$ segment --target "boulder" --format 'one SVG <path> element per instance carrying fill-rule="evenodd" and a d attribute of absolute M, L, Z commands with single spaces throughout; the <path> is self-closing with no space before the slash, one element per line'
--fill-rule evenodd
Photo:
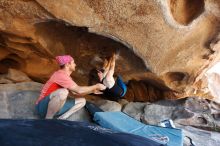
<path fill-rule="evenodd" d="M 91 116 L 85 108 L 83 108 L 81 109 L 70 116 L 67 120 L 70 121 L 83 121 L 86 122 L 84 121 L 91 122 L 92 122 Z"/>
<path fill-rule="evenodd" d="M 143 122 L 149 124 L 156 125 L 160 123 L 158 122 L 160 122 L 167 119 L 171 119 L 172 115 L 172 114 L 178 106 L 175 105 L 177 105 L 174 101 L 174 103 L 170 101 L 164 100 L 160 101 L 158 101 L 158 102 L 146 105 L 144 108 Z"/>
<path fill-rule="evenodd" d="M 24 83 L 8 84 L 0 84 L 0 118 L 3 119 L 39 119 L 38 115 L 36 113 L 35 107 L 35 103 L 40 94 L 40 91 L 42 87 L 42 84 L 34 82 L 22 82 Z M 72 115 L 67 119 L 70 121 L 91 121 L 90 116 L 87 111 L 83 108 Z"/>
<path fill-rule="evenodd" d="M 220 122 L 218 118 L 214 118 L 214 116 L 211 112 L 211 104 L 207 101 L 204 99 L 200 99 L 197 97 L 190 97 L 190 98 L 178 100 L 176 101 L 161 101 L 151 104 L 146 105 L 144 109 L 144 115 L 143 122 L 150 124 L 157 124 L 161 121 L 168 119 L 172 119 L 176 124 L 181 124 L 181 125 L 198 127 L 202 129 L 211 130 L 219 129 L 220 127 Z"/>
<path fill-rule="evenodd" d="M 0 83 L 3 84 L 13 83 L 26 82 L 31 82 L 32 80 L 24 73 L 20 71 L 15 69 L 10 68 L 9 67 L 8 72 L 9 73 L 1 75 L 0 78 Z"/>
<path fill-rule="evenodd" d="M 219 132 L 211 131 L 207 131 L 203 130 L 190 126 L 179 126 L 177 127 L 182 129 L 185 136 L 184 139 L 184 145 L 186 146 L 190 146 L 190 139 L 186 137 L 190 137 L 191 138 L 194 145 L 205 146 L 216 146 L 220 144 L 219 136 L 220 136 Z"/>
<path fill-rule="evenodd" d="M 121 111 L 122 106 L 118 103 L 114 101 L 106 100 L 97 100 L 99 101 L 95 101 L 95 105 L 96 105 L 101 109 L 106 112 L 111 111 Z"/>
<path fill-rule="evenodd" d="M 142 117 L 143 115 L 145 106 L 148 106 L 146 105 L 150 103 L 133 102 L 129 102 L 131 103 L 126 104 L 126 106 L 124 106 L 122 112 L 126 113 L 127 114 L 135 119 L 139 121 L 141 121 L 143 117 Z"/>
<path fill-rule="evenodd" d="M 1 110 L 0 111 L 0 118 L 4 118 L 21 119 L 36 119 L 37 117 L 36 113 L 35 112 L 35 102 L 38 97 L 39 97 L 41 86 L 42 88 L 42 84 L 34 82 L 23 82 L 25 83 L 7 84 L 0 84 L 0 98 L 2 106 L 0 106 Z"/>

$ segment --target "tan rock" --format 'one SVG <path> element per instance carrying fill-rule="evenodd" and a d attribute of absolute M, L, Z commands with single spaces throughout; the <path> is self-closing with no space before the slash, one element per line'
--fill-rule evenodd
<path fill-rule="evenodd" d="M 14 83 L 23 82 L 28 82 L 32 81 L 26 74 L 20 71 L 14 69 L 10 69 L 9 68 L 8 73 L 5 77 L 10 80 L 14 82 Z"/>
<path fill-rule="evenodd" d="M 189 23 L 195 18 L 199 15 L 204 11 L 205 4 L 204 0 L 169 0 L 169 1 L 171 12 L 175 20 L 181 24 L 187 25 Z"/>
<path fill-rule="evenodd" d="M 51 73 L 58 68 L 53 57 L 59 54 L 70 54 L 74 57 L 77 64 L 77 70 L 73 76 L 75 80 L 81 84 L 88 84 L 90 71 L 96 67 L 100 67 L 104 59 L 108 57 L 115 51 L 120 50 L 120 56 L 116 63 L 116 74 L 122 75 L 128 81 L 136 78 L 138 83 L 135 91 L 128 90 L 127 96 L 127 100 L 136 100 L 137 97 L 140 101 L 148 99 L 152 101 L 163 98 L 183 98 L 191 95 L 212 98 L 212 95 L 204 90 L 208 86 L 202 74 L 204 70 L 214 65 L 219 58 L 219 53 L 215 46 L 219 40 L 220 4 L 214 0 L 170 0 L 166 1 L 162 0 L 138 0 L 140 1 L 133 0 L 129 1 L 125 0 L 118 1 L 114 0 L 110 1 L 106 0 L 101 1 L 97 0 L 60 0 L 55 3 L 50 0 L 43 0 L 29 1 L 19 0 L 15 1 L 1 0 L 0 5 L 0 72 L 5 74 L 10 67 L 21 71 L 25 73 L 33 79 L 37 81 L 43 82 L 48 79 Z M 163 80 L 162 82 L 152 76 L 153 83 L 157 84 L 157 91 L 154 86 L 144 85 L 140 80 L 146 81 L 145 74 L 150 71 Z"/>

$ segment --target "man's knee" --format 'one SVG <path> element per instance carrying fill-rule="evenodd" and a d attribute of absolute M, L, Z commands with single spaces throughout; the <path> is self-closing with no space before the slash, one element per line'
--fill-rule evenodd
<path fill-rule="evenodd" d="M 63 88 L 62 89 L 58 89 L 57 96 L 60 96 L 58 97 L 62 100 L 66 100 L 69 93 L 69 91 L 67 89 Z"/>

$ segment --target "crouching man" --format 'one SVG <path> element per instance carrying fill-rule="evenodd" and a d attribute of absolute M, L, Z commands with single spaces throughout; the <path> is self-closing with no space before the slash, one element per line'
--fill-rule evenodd
<path fill-rule="evenodd" d="M 99 83 L 91 86 L 80 86 L 76 84 L 73 80 L 70 75 L 75 69 L 76 65 L 73 58 L 69 55 L 64 55 L 62 56 L 58 56 L 57 55 L 56 60 L 60 67 L 61 68 L 57 71 L 53 73 L 53 74 L 43 87 L 39 98 L 37 99 L 36 104 L 36 110 L 39 116 L 42 118 L 50 119 L 55 118 L 62 119 L 66 119 L 75 112 L 82 108 L 85 104 L 86 102 L 85 98 L 72 98 L 72 96 L 69 100 L 68 96 L 69 92 L 73 92 L 72 93 L 77 96 L 80 96 L 92 93 L 97 94 L 102 94 L 101 90 L 105 90 L 106 88 L 104 85 Z"/>

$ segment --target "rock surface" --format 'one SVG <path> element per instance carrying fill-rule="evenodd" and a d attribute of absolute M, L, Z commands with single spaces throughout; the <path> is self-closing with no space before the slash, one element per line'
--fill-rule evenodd
<path fill-rule="evenodd" d="M 114 101 L 104 100 L 98 100 L 100 101 L 96 101 L 95 104 L 101 109 L 106 112 L 108 112 L 121 111 L 121 107 L 122 108 L 120 104 Z"/>
<path fill-rule="evenodd" d="M 198 127 L 203 129 L 210 130 L 215 130 L 219 131 L 220 127 L 220 122 L 219 120 L 214 118 L 214 116 L 211 111 L 211 104 L 207 101 L 203 99 L 193 98 L 187 98 L 186 100 L 182 99 L 183 100 L 171 101 L 159 101 L 155 103 L 151 104 L 145 106 L 144 111 L 144 117 L 143 122 L 147 123 L 148 124 L 157 124 L 161 121 L 168 119 L 171 119 L 176 123 L 181 125 Z M 220 113 L 216 114 L 219 115 Z"/>
<path fill-rule="evenodd" d="M 207 146 L 218 145 L 220 144 L 219 139 L 220 124 L 219 115 L 220 108 L 219 104 L 202 99 L 196 98 L 189 98 L 173 101 L 163 100 L 153 103 L 129 102 L 125 100 L 122 100 L 123 108 L 119 103 L 112 101 L 104 100 L 104 99 L 94 102 L 101 108 L 105 111 L 119 111 L 121 110 L 130 116 L 142 122 L 147 124 L 158 125 L 159 122 L 165 119 L 172 119 L 176 127 L 183 129 L 184 135 L 191 137 L 196 145 Z M 39 119 L 35 112 L 34 104 L 39 94 L 42 84 L 34 82 L 23 82 L 25 83 L 7 84 L 0 84 L 0 119 Z M 66 120 L 71 121 L 81 121 L 92 122 L 91 117 L 87 111 L 83 108 L 75 113 Z M 184 142 L 185 146 L 189 145 L 189 139 L 184 138 Z"/>
<path fill-rule="evenodd" d="M 146 0 L 132 1 L 123 0 L 119 1 L 111 0 L 60 0 L 55 3 L 49 0 L 18 0 L 14 1 L 6 0 L 0 0 L 0 106 L 0 118 L 37 118 L 34 112 L 34 102 L 39 94 L 42 84 L 36 82 L 44 83 L 58 67 L 54 59 L 55 55 L 68 54 L 73 56 L 77 64 L 77 69 L 73 76 L 74 80 L 81 85 L 93 84 L 97 82 L 94 70 L 101 67 L 105 59 L 109 57 L 114 52 L 120 52 L 116 64 L 115 75 L 121 75 L 128 86 L 128 90 L 125 96 L 126 101 L 123 102 L 123 108 L 119 103 L 108 101 L 100 101 L 99 106 L 106 111 L 123 111 L 133 117 L 145 123 L 156 124 L 165 119 L 172 119 L 176 125 L 182 126 L 186 133 L 193 137 L 198 145 L 219 145 L 217 133 L 205 131 L 185 126 L 191 126 L 208 130 L 219 131 L 220 123 L 220 97 L 213 93 L 220 92 L 220 72 L 207 76 L 208 71 L 216 65 L 220 59 L 219 51 L 220 47 L 220 3 L 215 0 Z M 86 111 L 82 109 L 68 119 L 91 121 Z M 190 98 L 173 101 L 163 99 L 175 99 L 189 97 Z M 150 104 L 146 103 L 134 103 L 139 102 L 155 102 Z M 96 100 L 102 98 L 93 96 Z M 202 98 L 210 99 L 214 101 L 205 100 Z"/>
<path fill-rule="evenodd" d="M 220 134 L 219 132 L 207 131 L 199 129 L 194 127 L 188 126 L 180 126 L 179 128 L 183 129 L 183 131 L 184 135 L 189 137 L 193 140 L 193 144 L 195 145 L 204 146 L 216 146 L 220 145 L 220 141 L 219 138 Z M 185 137 L 184 140 L 184 146 L 190 146 L 190 141 L 189 139 Z"/>
<path fill-rule="evenodd" d="M 78 70 L 74 75 L 77 81 L 83 84 L 89 84 L 89 73 L 96 67 L 100 67 L 104 59 L 117 50 L 120 50 L 120 56 L 117 62 L 116 74 L 120 74 L 124 77 L 126 81 L 142 76 L 142 80 L 150 80 L 144 75 L 147 71 L 152 72 L 163 81 L 162 85 L 176 92 L 170 93 L 164 93 L 164 90 L 160 91 L 155 90 L 155 86 L 149 87 L 140 83 L 141 88 L 139 92 L 143 95 L 146 88 L 153 92 L 149 96 L 144 98 L 144 101 L 153 101 L 166 98 L 181 98 L 191 96 L 203 96 L 210 99 L 213 98 L 212 94 L 206 92 L 202 89 L 207 86 L 203 71 L 215 64 L 219 59 L 219 28 L 220 4 L 214 0 L 152 0 L 129 1 L 123 0 L 119 1 L 77 0 L 61 0 L 55 3 L 49 0 L 39 0 L 29 1 L 19 0 L 15 1 L 1 0 L 0 5 L 1 12 L 0 17 L 0 73 L 6 73 L 10 67 L 19 70 L 25 73 L 33 80 L 43 82 L 49 77 L 52 72 L 58 68 L 53 57 L 59 54 L 71 54 L 75 59 L 78 65 Z M 143 96 L 138 96 L 136 100 L 133 94 L 137 94 L 132 91 L 127 99 L 134 101 L 143 101 Z M 159 85 L 156 79 L 151 77 L 150 83 Z M 154 95 L 160 95 L 156 100 Z"/>
<path fill-rule="evenodd" d="M 39 92 L 42 86 L 42 84 L 34 82 L 24 82 L 26 83 L 6 84 L 0 84 L 0 105 L 1 103 L 0 110 L 0 118 L 3 119 L 7 118 L 18 119 L 28 119 L 37 118 L 37 116 L 35 112 L 35 102 L 36 100 L 39 96 L 40 92 Z"/>
<path fill-rule="evenodd" d="M 42 87 L 42 84 L 34 82 L 23 82 L 25 83 L 7 84 L 0 84 L 0 119 L 39 119 L 35 109 L 35 103 L 38 97 L 39 97 L 40 91 Z M 83 108 L 72 115 L 67 119 L 70 121 L 86 121 L 91 122 L 91 118 L 88 112 Z"/>
<path fill-rule="evenodd" d="M 31 82 L 32 80 L 24 73 L 18 70 L 12 69 L 11 70 L 9 67 L 8 72 L 7 74 L 0 75 L 0 83 L 3 84 L 12 83 L 27 82 Z"/>
<path fill-rule="evenodd" d="M 143 116 L 145 105 L 146 107 L 148 103 L 143 103 L 137 102 L 133 103 L 135 102 L 131 102 L 126 105 L 124 107 L 122 111 L 135 119 L 139 121 L 141 121 L 143 117 L 141 116 Z"/>

